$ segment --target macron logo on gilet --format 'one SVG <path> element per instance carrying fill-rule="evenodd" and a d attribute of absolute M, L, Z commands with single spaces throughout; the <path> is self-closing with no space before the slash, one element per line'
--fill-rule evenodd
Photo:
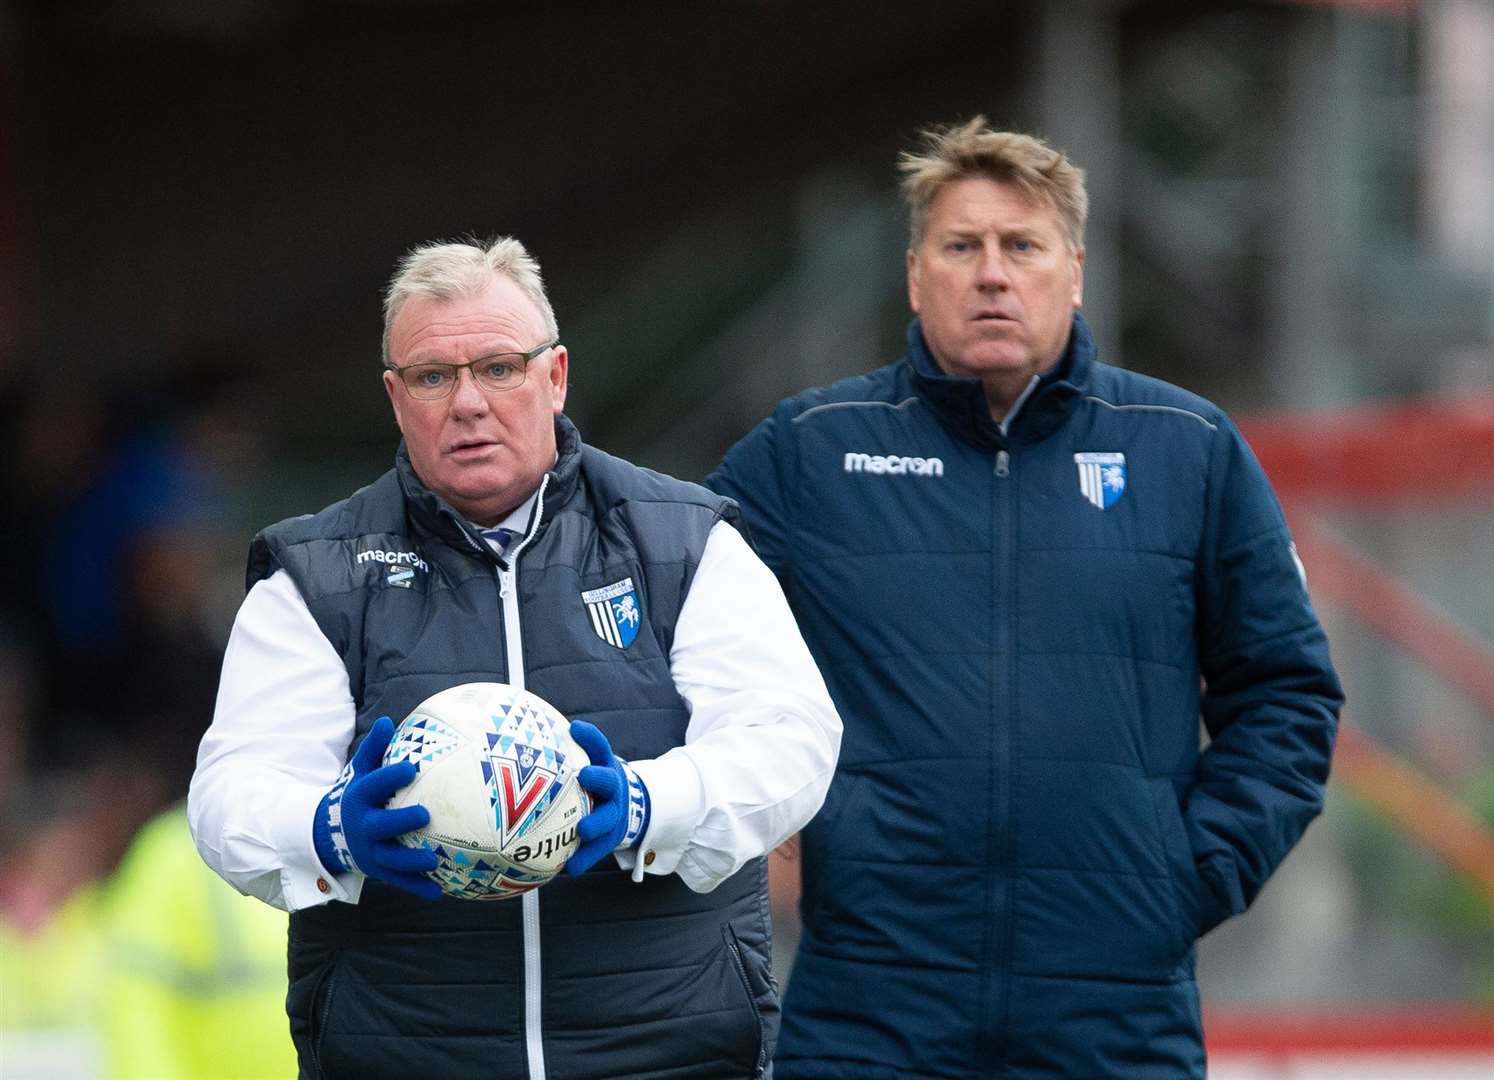
<path fill-rule="evenodd" d="M 876 475 L 909 475 L 927 477 L 942 477 L 944 473 L 943 461 L 937 457 L 916 457 L 893 455 L 878 455 L 859 452 L 847 452 L 844 457 L 844 471 L 848 473 L 870 473 Z"/>

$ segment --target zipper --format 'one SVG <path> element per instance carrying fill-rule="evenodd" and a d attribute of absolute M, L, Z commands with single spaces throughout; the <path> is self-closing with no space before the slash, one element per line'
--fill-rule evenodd
<path fill-rule="evenodd" d="M 542 1040 L 541 984 L 540 973 L 539 898 L 535 889 L 521 896 L 523 923 L 525 985 L 525 1034 L 529 1080 L 545 1080 L 545 1062 Z"/>
<path fill-rule="evenodd" d="M 546 473 L 542 480 L 535 502 L 534 516 L 529 529 L 505 560 L 500 560 L 499 578 L 500 596 L 504 601 L 505 627 L 511 615 L 514 625 L 518 625 L 517 601 L 514 588 L 518 556 L 529 544 L 540 528 L 544 514 L 544 496 L 552 474 Z M 522 654 L 511 641 L 507 646 L 507 652 L 510 662 L 509 666 L 510 684 L 523 689 Z M 516 653 L 521 661 L 517 664 L 513 663 Z M 508 601 L 512 596 L 513 602 L 511 611 Z"/>
<path fill-rule="evenodd" d="M 727 923 L 728 938 L 725 942 L 747 996 L 750 1007 L 759 1032 L 759 1049 L 755 1064 L 754 1077 L 761 1077 L 766 1064 L 765 1060 L 766 1048 L 761 1036 L 762 1024 L 761 1015 L 754 996 L 751 983 L 747 975 L 744 959 L 741 954 L 734 929 Z"/>
<path fill-rule="evenodd" d="M 546 1070 L 542 1037 L 542 980 L 539 897 L 536 889 L 521 896 L 522 912 L 524 971 L 524 1015 L 526 1052 L 529 1080 L 545 1080 Z M 506 559 L 499 562 L 498 583 L 503 615 L 504 643 L 509 684 L 518 689 L 525 689 L 521 626 L 516 582 L 518 557 L 536 534 L 543 519 L 545 493 L 551 475 L 547 473 L 541 483 L 530 528 Z"/>
<path fill-rule="evenodd" d="M 1019 638 L 1017 607 L 1017 540 L 1019 533 L 1020 502 L 1014 483 L 998 484 L 1005 507 L 1005 519 L 1003 571 L 1005 578 L 1003 590 L 1007 630 L 1003 654 L 1006 661 L 1004 719 L 1002 726 L 1006 741 L 1004 789 L 1005 799 L 1003 850 L 998 866 L 1015 867 L 1016 786 L 1019 782 L 1016 769 L 1017 723 L 1016 696 L 1018 676 L 1017 642 Z M 1015 907 L 1015 889 L 1008 889 L 1005 916 L 1006 925 L 999 970 L 1009 970 L 1014 949 L 1016 928 Z M 1003 980 L 1000 1030 L 1004 1033 L 1010 1029 L 1012 988 L 1010 980 Z M 1011 456 L 1003 449 L 998 460 L 1002 480 L 1011 476 Z M 1001 1048 L 1003 1067 L 1008 1063 L 1008 1041 L 1002 1037 Z"/>
<path fill-rule="evenodd" d="M 335 991 L 340 964 L 340 953 L 334 951 L 330 960 L 328 969 L 314 987 L 312 995 L 314 1011 L 316 994 L 325 988 L 320 1014 L 320 1021 L 312 1035 L 312 1058 L 318 1077 L 324 1077 L 321 1060 L 323 1043 Z"/>
<path fill-rule="evenodd" d="M 1011 855 L 1015 845 L 1014 807 L 1016 723 L 1015 695 L 1016 681 L 1016 549 L 1018 501 L 1012 477 L 1012 454 L 1005 448 L 998 450 L 993 467 L 992 511 L 994 612 L 991 715 L 992 751 L 990 820 L 1000 824 L 988 834 L 988 844 L 995 857 L 989 866 L 1013 866 Z M 997 979 L 983 998 L 984 1043 L 1005 1068 L 1007 1059 L 1006 1019 L 1011 1014 L 1010 981 Z M 987 971 L 1008 970 L 1012 953 L 1015 918 L 1012 890 L 1007 887 L 1000 920 L 992 926 Z"/>

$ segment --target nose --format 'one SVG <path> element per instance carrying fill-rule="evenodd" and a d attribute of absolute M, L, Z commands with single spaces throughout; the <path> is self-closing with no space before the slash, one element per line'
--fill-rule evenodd
<path fill-rule="evenodd" d="M 452 392 L 451 412 L 454 417 L 462 418 L 479 417 L 488 412 L 489 404 L 487 394 L 476 382 L 470 368 L 460 368 L 457 375 L 457 383 Z"/>
<path fill-rule="evenodd" d="M 976 281 L 977 287 L 984 290 L 999 291 L 1010 287 L 1010 280 L 1003 253 L 997 245 L 989 245 L 982 250 L 976 270 L 977 274 Z"/>

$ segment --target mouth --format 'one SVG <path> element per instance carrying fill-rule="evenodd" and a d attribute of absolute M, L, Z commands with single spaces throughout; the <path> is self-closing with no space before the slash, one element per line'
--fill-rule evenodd
<path fill-rule="evenodd" d="M 982 312 L 975 315 L 972 321 L 979 322 L 1011 322 L 1015 321 L 1011 316 L 998 312 Z"/>
<path fill-rule="evenodd" d="M 496 449 L 499 444 L 493 440 L 481 439 L 471 439 L 455 442 L 446 450 L 447 456 L 460 460 L 480 457 Z"/>

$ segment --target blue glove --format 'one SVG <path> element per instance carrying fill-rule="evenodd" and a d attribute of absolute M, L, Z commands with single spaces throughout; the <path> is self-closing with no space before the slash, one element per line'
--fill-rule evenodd
<path fill-rule="evenodd" d="M 315 850 L 324 867 L 332 873 L 358 872 L 428 899 L 436 899 L 442 894 L 439 886 L 420 872 L 434 870 L 438 861 L 434 852 L 406 847 L 394 838 L 429 823 L 429 811 L 418 804 L 391 810 L 384 808 L 395 792 L 413 782 L 417 772 L 414 762 L 406 761 L 384 767 L 379 765 L 395 730 L 388 716 L 377 719 L 332 789 L 322 799 L 316 811 L 313 830 Z"/>
<path fill-rule="evenodd" d="M 571 723 L 571 735 L 587 754 L 592 764 L 581 768 L 577 781 L 592 797 L 592 809 L 576 826 L 581 845 L 566 863 L 566 870 L 573 877 L 581 875 L 606 856 L 619 849 L 636 847 L 646 830 L 650 814 L 648 790 L 626 761 L 614 755 L 606 738 L 600 730 L 590 723 L 578 720 Z"/>

